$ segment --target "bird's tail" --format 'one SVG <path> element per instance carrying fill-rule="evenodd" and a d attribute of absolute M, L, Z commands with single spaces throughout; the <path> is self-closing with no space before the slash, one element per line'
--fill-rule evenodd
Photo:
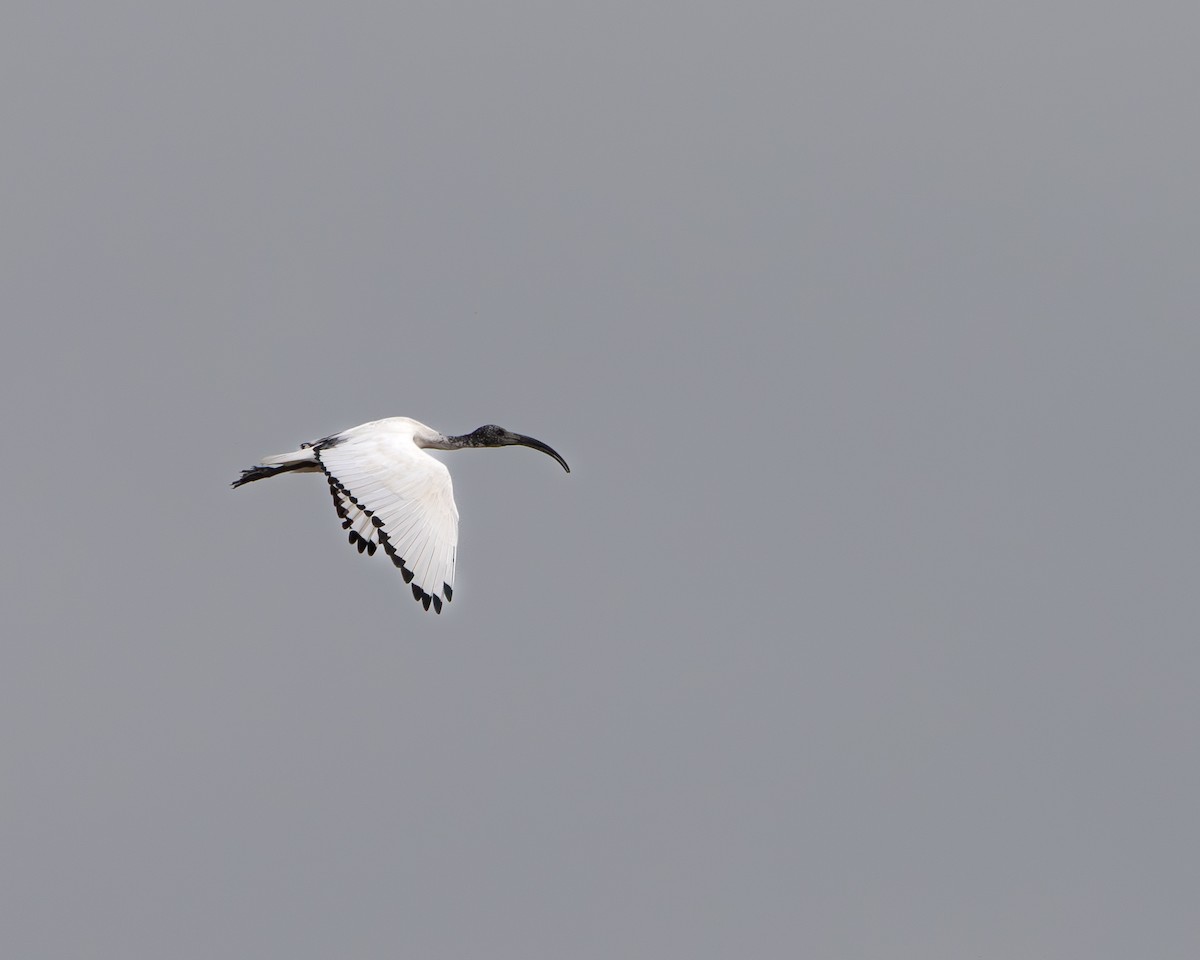
<path fill-rule="evenodd" d="M 297 451 L 264 457 L 259 465 L 243 470 L 240 478 L 232 482 L 232 487 L 236 488 L 248 483 L 289 472 L 315 472 L 321 470 L 315 455 L 310 448 L 305 447 Z"/>

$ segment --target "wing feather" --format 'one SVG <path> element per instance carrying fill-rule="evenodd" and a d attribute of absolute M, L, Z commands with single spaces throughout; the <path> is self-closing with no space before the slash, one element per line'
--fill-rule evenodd
<path fill-rule="evenodd" d="M 437 613 L 452 593 L 457 543 L 458 519 L 449 472 L 443 464 L 415 445 L 411 437 L 367 433 L 335 437 L 313 448 L 329 482 L 337 513 L 353 544 L 372 555 L 380 545 L 413 588 L 414 596 L 428 610 L 431 604 Z"/>

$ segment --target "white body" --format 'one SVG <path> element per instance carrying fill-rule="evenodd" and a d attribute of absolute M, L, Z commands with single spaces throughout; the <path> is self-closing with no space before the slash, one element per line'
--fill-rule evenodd
<path fill-rule="evenodd" d="M 439 613 L 443 601 L 452 598 L 460 517 L 453 498 L 452 480 L 445 465 L 425 452 L 423 448 L 445 448 L 445 436 L 411 418 L 395 417 L 365 423 L 293 452 L 265 457 L 261 462 L 268 467 L 312 462 L 312 467 L 300 466 L 296 470 L 325 472 L 343 526 L 351 532 L 351 541 L 360 538 L 374 554 L 376 546 L 382 547 L 413 585 L 415 595 L 428 608 L 431 601 Z"/>

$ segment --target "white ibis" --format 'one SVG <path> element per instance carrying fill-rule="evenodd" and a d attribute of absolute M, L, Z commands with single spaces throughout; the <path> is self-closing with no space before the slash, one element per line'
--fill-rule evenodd
<path fill-rule="evenodd" d="M 459 520 L 448 469 L 425 451 L 523 445 L 549 454 L 569 473 L 567 462 L 546 443 L 488 424 L 462 436 L 447 436 L 408 417 L 394 417 L 366 423 L 302 446 L 294 452 L 264 457 L 260 465 L 244 470 L 233 487 L 289 472 L 322 472 L 327 479 L 337 513 L 352 545 L 372 556 L 380 546 L 391 559 L 426 610 L 432 605 L 439 615 L 444 601 L 452 600 Z"/>

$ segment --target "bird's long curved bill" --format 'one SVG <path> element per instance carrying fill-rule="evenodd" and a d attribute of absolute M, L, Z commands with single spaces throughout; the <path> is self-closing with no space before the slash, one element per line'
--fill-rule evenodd
<path fill-rule="evenodd" d="M 533 438 L 524 435 L 514 434 L 517 444 L 526 446 L 542 452 L 550 456 L 558 461 L 566 472 L 570 474 L 570 468 L 564 459 L 556 451 L 546 444 Z"/>

